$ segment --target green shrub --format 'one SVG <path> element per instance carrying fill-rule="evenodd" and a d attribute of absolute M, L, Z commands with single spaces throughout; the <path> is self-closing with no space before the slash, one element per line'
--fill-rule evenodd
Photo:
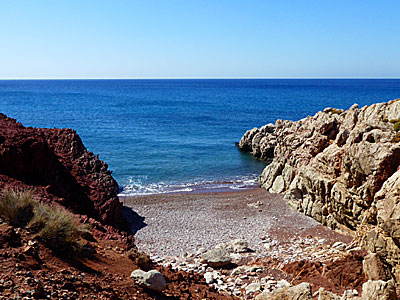
<path fill-rule="evenodd" d="M 57 206 L 51 206 L 39 203 L 34 209 L 34 216 L 30 222 L 29 227 L 32 231 L 37 233 L 41 240 L 51 249 L 61 252 L 76 252 L 80 250 L 80 239 L 82 232 L 86 230 L 77 220 L 74 215 L 64 208 Z"/>
<path fill-rule="evenodd" d="M 400 127 L 400 121 L 395 123 L 394 123 L 393 127 L 395 131 L 399 131 Z"/>
<path fill-rule="evenodd" d="M 19 227 L 23 227 L 27 225 L 32 218 L 34 214 L 34 208 L 38 203 L 34 196 L 32 191 L 28 190 L 21 190 L 5 189 L 0 192 L 0 215 L 4 217 L 11 226 Z"/>
<path fill-rule="evenodd" d="M 400 142 L 400 132 L 397 132 L 395 136 L 393 137 L 391 142 L 393 143 L 397 143 Z"/>

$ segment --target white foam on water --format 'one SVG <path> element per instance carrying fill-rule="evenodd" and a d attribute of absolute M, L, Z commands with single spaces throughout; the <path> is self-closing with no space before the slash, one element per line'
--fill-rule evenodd
<path fill-rule="evenodd" d="M 145 183 L 143 179 L 147 178 L 130 178 L 129 183 L 123 186 L 119 196 L 125 197 L 129 196 L 150 195 L 154 194 L 177 193 L 211 192 L 218 191 L 241 190 L 257 186 L 257 174 L 252 176 L 238 177 L 217 181 L 208 181 L 202 180 L 183 183 L 168 183 L 164 182 L 154 183 Z"/>

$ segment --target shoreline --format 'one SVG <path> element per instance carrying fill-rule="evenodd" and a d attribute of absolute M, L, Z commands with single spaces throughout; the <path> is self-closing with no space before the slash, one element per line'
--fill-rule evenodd
<path fill-rule="evenodd" d="M 200 248 L 211 249 L 220 243 L 239 238 L 247 240 L 251 249 L 257 252 L 266 254 L 263 247 L 263 238 L 270 238 L 283 245 L 296 238 L 305 238 L 311 236 L 330 244 L 338 241 L 348 243 L 352 240 L 350 236 L 331 230 L 307 216 L 291 209 L 280 194 L 272 194 L 260 188 L 255 187 L 247 190 L 203 193 L 185 193 L 163 194 L 128 197 L 120 197 L 120 201 L 126 206 L 130 207 L 142 217 L 146 225 L 135 234 L 136 243 L 139 249 L 159 257 L 178 256 L 185 252 L 193 252 Z"/>
<path fill-rule="evenodd" d="M 258 176 L 253 179 L 246 179 L 242 181 L 211 181 L 175 184 L 155 184 L 155 187 L 150 188 L 143 185 L 145 191 L 139 192 L 134 191 L 130 193 L 127 187 L 125 193 L 123 188 L 121 188 L 121 192 L 117 195 L 121 198 L 139 197 L 160 195 L 171 194 L 202 194 L 209 193 L 232 192 L 248 190 L 254 189 L 259 187 L 257 182 Z"/>

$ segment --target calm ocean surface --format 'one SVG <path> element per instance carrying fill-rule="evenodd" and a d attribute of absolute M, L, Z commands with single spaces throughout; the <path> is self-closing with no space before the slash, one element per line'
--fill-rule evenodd
<path fill-rule="evenodd" d="M 120 186 L 122 194 L 147 194 L 167 192 L 239 189 L 253 184 L 265 165 L 238 151 L 234 145 L 248 129 L 261 126 L 279 119 L 297 120 L 328 107 L 348 109 L 354 102 L 361 106 L 400 98 L 400 80 L 248 80 L 40 80 L 0 81 L 0 112 L 17 119 L 25 126 L 75 128 L 89 150 L 99 154 L 108 164 Z"/>

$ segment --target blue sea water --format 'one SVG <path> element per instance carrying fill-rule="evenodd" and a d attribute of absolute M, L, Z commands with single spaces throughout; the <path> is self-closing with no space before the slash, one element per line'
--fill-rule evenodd
<path fill-rule="evenodd" d="M 248 129 L 261 126 L 279 119 L 297 120 L 328 107 L 348 109 L 354 102 L 361 106 L 386 101 L 400 97 L 400 80 L 394 79 L 378 80 L 290 79 L 205 80 L 0 80 L 0 112 L 16 119 L 26 126 L 44 127 L 75 128 L 87 147 L 107 162 L 121 188 L 121 193 L 133 195 L 183 191 L 201 191 L 221 189 L 239 189 L 253 184 L 266 164 L 238 151 L 234 144 Z"/>

